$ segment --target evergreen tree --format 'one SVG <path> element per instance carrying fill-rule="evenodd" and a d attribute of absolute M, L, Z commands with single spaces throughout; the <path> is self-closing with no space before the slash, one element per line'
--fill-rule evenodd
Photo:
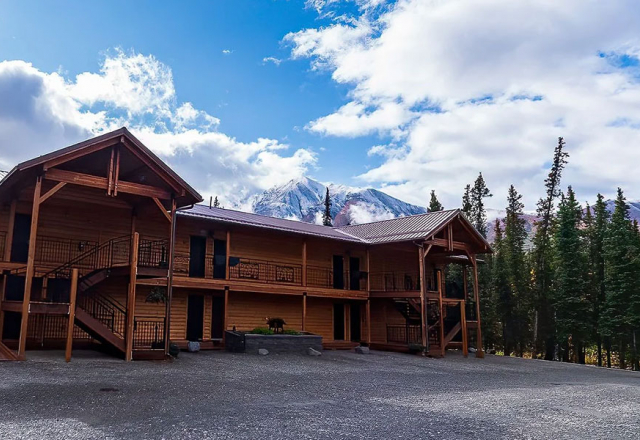
<path fill-rule="evenodd" d="M 590 306 L 586 292 L 585 280 L 586 266 L 586 255 L 584 251 L 581 228 L 581 208 L 576 200 L 574 190 L 569 186 L 566 196 L 562 197 L 557 216 L 557 227 L 554 234 L 555 268 L 554 306 L 556 313 L 556 324 L 558 340 L 564 345 L 564 360 L 569 361 L 569 339 L 574 344 L 577 361 L 584 364 L 583 350 L 585 342 L 590 333 L 589 325 L 590 321 Z"/>
<path fill-rule="evenodd" d="M 560 137 L 556 146 L 550 172 L 545 180 L 546 196 L 538 201 L 537 213 L 540 218 L 536 225 L 537 229 L 534 239 L 533 266 L 535 306 L 534 333 L 534 355 L 542 350 L 542 346 L 544 342 L 545 359 L 552 360 L 555 349 L 554 323 L 553 311 L 549 297 L 549 291 L 553 275 L 552 262 L 553 257 L 550 242 L 552 234 L 554 202 L 560 196 L 560 181 L 562 172 L 567 162 L 568 154 L 564 151 L 565 141 Z"/>
<path fill-rule="evenodd" d="M 428 212 L 434 212 L 441 211 L 444 209 L 443 205 L 439 202 L 436 195 L 435 190 L 431 190 L 430 201 L 428 209 Z"/>
<path fill-rule="evenodd" d="M 465 191 L 463 195 L 462 202 L 462 211 L 466 214 L 469 219 L 471 218 L 471 212 L 472 208 L 471 201 L 471 185 L 467 184 L 465 188 Z"/>
<path fill-rule="evenodd" d="M 631 303 L 629 309 L 629 319 L 632 330 L 631 337 L 632 356 L 631 358 L 633 370 L 640 371 L 640 360 L 638 356 L 637 342 L 637 338 L 640 333 L 640 246 L 640 229 L 637 220 L 633 221 L 632 235 L 633 259 L 636 284 L 631 296 Z"/>
<path fill-rule="evenodd" d="M 602 349 L 602 335 L 599 329 L 600 314 L 605 300 L 605 270 L 604 245 L 607 225 L 609 220 L 609 213 L 603 196 L 598 193 L 596 202 L 592 209 L 587 205 L 585 220 L 585 231 L 587 240 L 588 256 L 588 266 L 586 271 L 588 278 L 587 292 L 589 293 L 591 303 L 593 332 L 597 347 L 597 360 L 598 366 L 603 366 Z"/>
<path fill-rule="evenodd" d="M 323 225 L 326 226 L 332 226 L 332 222 L 331 207 L 332 203 L 330 198 L 329 189 L 327 186 L 326 190 L 326 194 L 324 202 Z"/>
<path fill-rule="evenodd" d="M 213 203 L 213 207 L 217 207 L 216 208 L 220 207 L 220 204 L 217 196 L 215 196 Z"/>
<path fill-rule="evenodd" d="M 478 231 L 482 235 L 486 238 L 487 234 L 487 223 L 486 210 L 484 204 L 484 199 L 492 196 L 481 173 L 479 175 L 475 181 L 473 186 L 470 191 L 470 211 L 469 216 L 471 222 Z M 463 198 L 463 204 L 464 202 L 464 196 Z"/>
<path fill-rule="evenodd" d="M 514 343 L 512 334 L 513 330 L 514 320 L 513 313 L 515 308 L 511 288 L 509 284 L 508 275 L 506 264 L 505 247 L 503 236 L 503 231 L 499 219 L 496 219 L 494 226 L 494 237 L 493 247 L 494 253 L 493 257 L 491 275 L 491 291 L 493 299 L 492 303 L 495 305 L 495 314 L 502 332 L 502 343 L 504 355 L 509 357 Z"/>
<path fill-rule="evenodd" d="M 507 277 L 513 299 L 512 322 L 507 324 L 514 341 L 517 345 L 518 355 L 522 356 L 526 347 L 529 330 L 528 307 L 529 303 L 528 290 L 527 262 L 524 248 L 527 237 L 523 212 L 524 205 L 521 200 L 523 196 L 518 193 L 512 184 L 508 192 L 508 203 L 506 211 L 504 238 L 504 250 L 506 262 Z"/>
<path fill-rule="evenodd" d="M 620 368 L 626 368 L 625 351 L 632 325 L 629 312 L 632 298 L 637 287 L 637 277 L 633 241 L 633 230 L 629 215 L 629 209 L 622 191 L 619 187 L 614 210 L 607 230 L 604 244 L 605 266 L 605 302 L 600 317 L 599 325 L 603 334 L 608 337 L 617 339 L 620 359 Z"/>

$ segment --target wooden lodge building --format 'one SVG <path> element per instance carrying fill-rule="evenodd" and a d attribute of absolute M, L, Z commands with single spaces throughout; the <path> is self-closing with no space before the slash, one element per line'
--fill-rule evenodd
<path fill-rule="evenodd" d="M 425 347 L 433 355 L 441 356 L 451 346 L 467 352 L 469 346 L 476 346 L 478 356 L 482 356 L 477 277 L 477 254 L 491 252 L 489 245 L 458 209 L 337 228 L 316 225 L 200 205 L 202 197 L 128 131 L 126 127 L 19 164 L 0 183 L 0 359 L 25 359 L 28 349 L 65 348 L 68 361 L 73 348 L 96 346 L 129 360 L 165 357 L 171 341 L 184 348 L 188 341 L 200 341 L 202 349 L 224 347 L 224 329 L 248 330 L 266 326 L 266 317 L 282 317 L 287 328 L 322 335 L 325 348 L 351 348 L 361 343 L 375 348 L 404 351 Z M 449 288 L 444 269 L 450 263 L 460 264 L 467 275 L 463 287 Z"/>

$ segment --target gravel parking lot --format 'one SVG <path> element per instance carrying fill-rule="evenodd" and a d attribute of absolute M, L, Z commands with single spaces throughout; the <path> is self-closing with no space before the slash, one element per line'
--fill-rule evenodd
<path fill-rule="evenodd" d="M 184 353 L 174 362 L 125 362 L 92 352 L 75 351 L 72 363 L 66 365 L 61 352 L 29 352 L 29 362 L 0 362 L 0 439 L 48 438 L 135 439 L 154 438 L 253 438 L 257 439 L 356 438 L 438 438 L 449 439 L 472 438 L 640 438 L 640 373 L 556 363 L 489 356 L 482 360 L 451 353 L 444 360 L 382 352 L 360 355 L 350 352 L 324 352 L 321 357 L 282 355 L 257 356 L 219 352 Z"/>

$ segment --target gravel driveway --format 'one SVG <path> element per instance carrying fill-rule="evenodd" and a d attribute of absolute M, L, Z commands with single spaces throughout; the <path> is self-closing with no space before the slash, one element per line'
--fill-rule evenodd
<path fill-rule="evenodd" d="M 380 352 L 363 355 L 347 352 L 325 351 L 321 357 L 281 355 L 258 356 L 220 352 L 182 353 L 176 362 L 125 362 L 92 352 L 75 351 L 72 363 L 65 364 L 62 352 L 29 352 L 29 362 L 0 362 L 0 439 L 48 438 L 133 439 L 219 438 L 292 439 L 321 438 L 331 439 L 348 438 L 413 439 L 510 438 L 640 438 L 640 373 L 575 365 L 489 356 L 482 360 L 451 353 L 444 359 L 432 359 L 409 355 Z"/>

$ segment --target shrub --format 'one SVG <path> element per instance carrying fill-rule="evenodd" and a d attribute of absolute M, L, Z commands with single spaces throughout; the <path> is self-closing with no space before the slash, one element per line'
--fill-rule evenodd
<path fill-rule="evenodd" d="M 275 334 L 272 330 L 267 328 L 262 327 L 258 327 L 246 333 L 252 334 L 265 335 L 271 335 Z"/>

